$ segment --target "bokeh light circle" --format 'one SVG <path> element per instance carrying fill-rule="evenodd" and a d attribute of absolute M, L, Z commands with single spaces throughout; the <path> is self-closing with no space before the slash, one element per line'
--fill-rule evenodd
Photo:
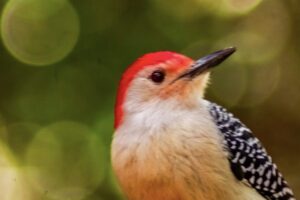
<path fill-rule="evenodd" d="M 223 0 L 224 4 L 223 8 L 224 8 L 223 12 L 226 14 L 231 15 L 235 15 L 246 14 L 248 13 L 258 6 L 262 1 L 263 0 Z"/>
<path fill-rule="evenodd" d="M 249 14 L 252 11 L 263 1 L 261 0 L 221 0 L 217 1 L 205 0 L 196 0 L 201 7 L 207 12 L 211 15 L 215 16 L 216 17 L 222 17 L 220 18 L 227 17 L 232 17 Z"/>
<path fill-rule="evenodd" d="M 19 122 L 15 123 L 7 124 L 6 129 L 6 133 L 7 131 L 6 138 L 6 142 L 17 159 L 22 163 L 29 143 L 30 143 L 31 139 L 33 139 L 34 135 L 41 127 L 37 124 L 30 122 Z"/>
<path fill-rule="evenodd" d="M 52 64 L 61 60 L 69 54 L 77 42 L 79 34 L 79 20 L 75 10 L 67 0 L 25 0 L 9 0 L 6 5 L 3 12 L 1 22 L 1 33 L 3 41 L 7 49 L 14 57 L 23 62 L 32 65 L 40 66 Z"/>
<path fill-rule="evenodd" d="M 247 14 L 254 10 L 263 0 L 221 0 L 217 1 L 205 0 L 188 0 L 184 1 L 180 0 L 172 1 L 163 1 L 156 0 L 152 1 L 154 7 L 161 10 L 165 13 L 173 16 L 180 20 L 192 20 L 196 19 L 200 16 L 210 15 L 217 17 L 233 17 Z"/>
<path fill-rule="evenodd" d="M 33 194 L 30 186 L 26 180 L 26 179 L 22 171 L 18 166 L 18 165 L 14 156 L 6 145 L 0 141 L 0 189 L 1 187 L 0 198 L 2 200 L 15 200 L 19 199 L 26 200 L 32 200 L 33 198 Z"/>
<path fill-rule="evenodd" d="M 281 74 L 281 70 L 280 65 L 276 64 L 270 64 L 272 65 L 268 65 L 257 67 L 252 67 L 248 69 L 248 74 L 247 91 L 239 103 L 240 108 L 241 107 L 254 107 L 259 105 L 263 103 L 269 98 L 272 96 L 273 92 L 277 89 L 279 81 L 280 81 Z"/>
<path fill-rule="evenodd" d="M 290 19 L 286 9 L 280 1 L 274 0 L 272 4 L 268 4 L 266 5 L 262 4 L 261 7 L 250 15 L 244 20 L 237 24 L 231 32 L 226 36 L 222 36 L 216 44 L 216 48 L 223 46 L 236 46 L 238 50 L 232 58 L 239 63 L 244 64 L 250 64 L 254 66 L 258 66 L 265 63 L 273 60 L 280 52 L 284 47 L 289 37 L 291 28 Z"/>
<path fill-rule="evenodd" d="M 27 168 L 26 173 L 30 181 L 39 192 L 46 193 L 50 199 L 62 200 L 69 199 L 80 200 L 91 194 L 101 183 L 104 177 L 104 173 L 106 166 L 104 149 L 101 141 L 89 128 L 82 124 L 68 121 L 63 121 L 51 125 L 40 130 L 28 148 L 26 157 L 27 163 Z"/>
<path fill-rule="evenodd" d="M 232 32 L 226 36 L 220 38 L 220 41 L 215 44 L 215 49 L 228 46 L 236 46 L 238 50 L 230 59 L 238 66 L 245 69 L 246 76 L 243 75 L 246 80 L 245 92 L 237 103 L 235 104 L 239 106 L 248 107 L 258 106 L 267 100 L 273 93 L 276 90 L 281 73 L 279 65 L 273 62 L 281 52 L 285 46 L 290 34 L 291 27 L 289 15 L 280 1 L 276 0 L 270 5 L 266 5 L 262 4 L 261 8 L 254 12 L 236 26 Z M 227 91 L 231 89 L 229 88 L 226 90 L 213 90 L 214 94 L 222 99 L 227 96 L 221 92 L 223 91 Z M 235 83 L 240 84 L 240 80 Z M 224 85 L 229 85 L 225 81 Z M 236 79 L 232 79 L 231 81 L 236 81 Z M 223 88 L 222 84 L 219 88 Z M 213 85 L 216 89 L 218 87 Z M 233 103 L 228 102 L 229 105 Z"/>

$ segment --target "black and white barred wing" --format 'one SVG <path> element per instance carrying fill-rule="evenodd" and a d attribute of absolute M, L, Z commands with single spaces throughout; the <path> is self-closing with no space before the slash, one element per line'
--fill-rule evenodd
<path fill-rule="evenodd" d="M 286 181 L 285 181 L 270 157 L 262 146 L 260 142 L 251 132 L 248 128 L 224 108 L 214 103 L 210 103 L 209 108 L 211 114 L 218 128 L 224 137 L 224 145 L 230 153 L 229 161 L 231 166 L 232 171 L 238 180 L 245 180 L 259 193 L 267 199 L 274 200 L 295 200 L 294 196 Z"/>

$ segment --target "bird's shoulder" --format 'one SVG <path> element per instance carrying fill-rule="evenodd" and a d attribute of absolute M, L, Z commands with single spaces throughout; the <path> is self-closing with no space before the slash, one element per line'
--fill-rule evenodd
<path fill-rule="evenodd" d="M 245 181 L 258 192 L 267 199 L 271 199 L 290 200 L 294 199 L 293 194 L 287 183 L 283 178 L 276 165 L 272 162 L 272 158 L 269 156 L 259 140 L 253 134 L 250 129 L 245 126 L 242 122 L 231 113 L 221 106 L 211 102 L 207 102 L 208 110 L 224 139 L 224 148 L 230 153 L 228 158 L 231 169 L 236 178 L 241 181 Z"/>

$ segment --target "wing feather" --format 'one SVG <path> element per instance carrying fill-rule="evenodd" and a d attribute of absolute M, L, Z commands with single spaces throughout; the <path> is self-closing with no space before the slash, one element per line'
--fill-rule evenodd
<path fill-rule="evenodd" d="M 229 160 L 232 171 L 238 180 L 245 180 L 259 193 L 267 199 L 274 200 L 295 200 L 293 193 L 277 168 L 276 164 L 272 163 L 272 158 L 267 153 L 260 142 L 247 127 L 224 108 L 214 103 L 209 103 L 209 111 L 224 138 L 224 147 L 230 152 L 228 160 Z"/>

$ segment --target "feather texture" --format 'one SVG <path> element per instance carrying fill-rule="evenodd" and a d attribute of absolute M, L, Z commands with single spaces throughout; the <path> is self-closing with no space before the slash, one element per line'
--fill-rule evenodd
<path fill-rule="evenodd" d="M 243 177 L 240 176 L 241 172 L 236 171 L 236 167 L 232 168 L 233 172 L 239 180 L 244 179 L 263 196 L 267 199 L 274 200 L 295 200 L 294 195 L 274 163 L 273 163 L 271 158 L 263 147 L 260 142 L 252 133 L 248 128 L 224 108 L 214 103 L 209 103 L 209 109 L 218 128 L 224 137 L 224 145 L 230 153 L 229 160 L 232 166 L 241 166 Z"/>

